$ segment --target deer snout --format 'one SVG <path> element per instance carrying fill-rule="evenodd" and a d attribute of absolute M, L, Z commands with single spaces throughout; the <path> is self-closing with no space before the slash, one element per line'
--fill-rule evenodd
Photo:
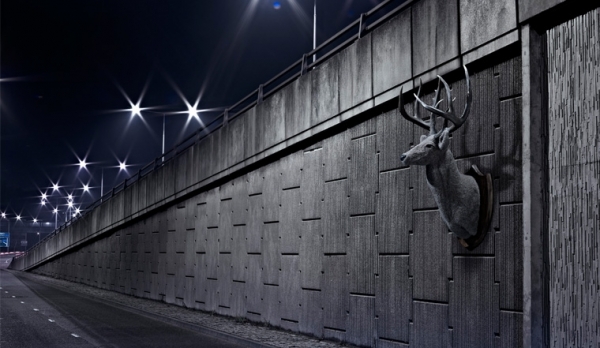
<path fill-rule="evenodd" d="M 404 162 L 407 156 L 406 154 L 402 154 L 400 157 L 400 159 L 403 163 Z"/>

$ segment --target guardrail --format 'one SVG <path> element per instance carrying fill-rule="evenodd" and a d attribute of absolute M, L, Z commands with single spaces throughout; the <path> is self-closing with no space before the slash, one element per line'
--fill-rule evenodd
<path fill-rule="evenodd" d="M 204 127 L 199 129 L 169 150 L 159 156 L 139 170 L 130 177 L 118 184 L 96 201 L 86 207 L 83 214 L 71 218 L 31 248 L 27 252 L 37 249 L 41 243 L 57 234 L 88 213 L 110 199 L 116 194 L 164 165 L 226 124 L 260 103 L 265 99 L 283 88 L 299 77 L 321 64 L 385 22 L 418 0 L 386 0 L 361 16 L 336 34 L 311 51 L 305 54 L 297 61 L 247 95 L 235 104 L 225 109 L 225 111 Z M 310 58 L 320 53 L 324 54 L 310 63 Z M 400 3 L 393 7 L 393 3 Z"/>

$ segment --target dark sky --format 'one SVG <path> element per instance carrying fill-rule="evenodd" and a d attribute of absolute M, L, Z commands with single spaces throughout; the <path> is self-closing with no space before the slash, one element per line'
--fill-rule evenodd
<path fill-rule="evenodd" d="M 139 118 L 131 119 L 126 94 L 135 104 L 145 91 L 140 107 L 162 107 L 169 110 L 187 111 L 182 95 L 191 105 L 200 97 L 198 109 L 229 107 L 312 49 L 312 22 L 313 0 L 281 0 L 279 9 L 269 0 L 2 0 L 0 30 L 1 174 L 0 209 L 13 217 L 20 213 L 27 222 L 36 217 L 42 221 L 53 221 L 50 205 L 65 211 L 66 193 L 73 193 L 76 206 L 89 204 L 99 198 L 101 169 L 104 168 L 105 191 L 161 154 L 162 118 L 153 114 L 145 113 L 146 126 Z M 383 0 L 318 0 L 317 43 L 322 42 Z M 187 114 L 166 116 L 166 149 L 170 148 L 185 136 L 198 129 L 199 123 L 194 119 L 186 128 Z M 78 170 L 78 158 L 91 162 L 86 170 Z M 49 194 L 49 206 L 41 207 L 41 192 Z M 199 115 L 205 122 L 219 114 L 213 112 Z M 120 172 L 116 166 L 125 159 L 128 173 Z M 61 192 L 52 194 L 51 184 L 59 182 Z M 90 183 L 91 192 L 83 194 L 83 183 Z"/>

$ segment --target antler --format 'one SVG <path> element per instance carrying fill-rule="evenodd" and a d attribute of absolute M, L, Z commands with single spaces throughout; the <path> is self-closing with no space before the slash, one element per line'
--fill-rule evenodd
<path fill-rule="evenodd" d="M 451 97 L 450 89 L 446 81 L 442 77 L 438 75 L 438 79 L 444 84 L 448 100 L 449 107 L 447 111 L 443 111 L 437 108 L 438 101 L 432 106 L 426 104 L 416 96 L 416 100 L 427 110 L 433 114 L 441 116 L 445 119 L 444 125 L 444 129 L 448 120 L 454 124 L 450 127 L 449 132 L 453 132 L 454 131 L 463 125 L 467 117 L 468 117 L 472 99 L 469 76 L 466 66 L 464 66 L 467 89 L 467 101 L 462 116 L 458 118 L 455 114 Z M 439 86 L 436 92 L 436 98 L 439 91 Z M 432 119 L 436 119 L 435 118 L 432 114 Z"/>
<path fill-rule="evenodd" d="M 409 116 L 404 107 L 403 93 L 403 89 L 401 88 L 399 96 L 399 104 L 398 109 L 402 116 L 409 121 L 414 123 L 419 126 L 425 129 L 429 130 L 429 134 L 431 135 L 436 133 L 436 117 L 433 113 L 429 121 L 422 120 L 419 116 L 418 109 L 418 102 L 423 103 L 419 98 L 420 93 L 422 85 L 421 80 L 420 83 L 419 88 L 415 96 L 416 98 L 414 104 L 414 116 Z M 434 100 L 434 105 L 436 108 L 441 101 L 438 101 L 439 97 L 440 85 L 438 81 L 438 88 L 437 88 Z"/>

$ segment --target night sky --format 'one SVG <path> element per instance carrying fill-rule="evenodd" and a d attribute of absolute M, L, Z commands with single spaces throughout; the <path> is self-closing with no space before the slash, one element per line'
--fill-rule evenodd
<path fill-rule="evenodd" d="M 33 218 L 54 224 L 52 208 L 58 206 L 61 213 L 59 221 L 64 220 L 67 193 L 73 193 L 75 206 L 83 208 L 100 197 L 100 176 L 103 169 L 105 192 L 160 155 L 162 140 L 162 117 L 143 111 L 144 120 L 131 117 L 129 99 L 143 108 L 157 107 L 151 110 L 187 111 L 186 101 L 193 106 L 198 99 L 198 109 L 221 108 L 232 105 L 312 49 L 313 22 L 313 0 L 161 0 L 2 0 L 1 5 L 0 89 L 1 107 L 1 195 L 0 209 L 12 218 L 19 213 L 29 224 Z M 378 4 L 382 0 L 318 0 L 317 45 Z M 166 150 L 201 126 L 195 118 L 189 122 L 186 113 L 166 116 Z M 209 122 L 221 112 L 200 113 L 203 122 Z M 48 193 L 48 205 L 41 206 L 41 193 Z M 85 170 L 78 167 L 79 158 L 89 163 Z M 126 161 L 127 171 L 119 171 L 118 162 Z M 52 192 L 52 183 L 59 183 L 59 192 Z M 90 185 L 90 192 L 83 193 L 83 184 Z"/>

